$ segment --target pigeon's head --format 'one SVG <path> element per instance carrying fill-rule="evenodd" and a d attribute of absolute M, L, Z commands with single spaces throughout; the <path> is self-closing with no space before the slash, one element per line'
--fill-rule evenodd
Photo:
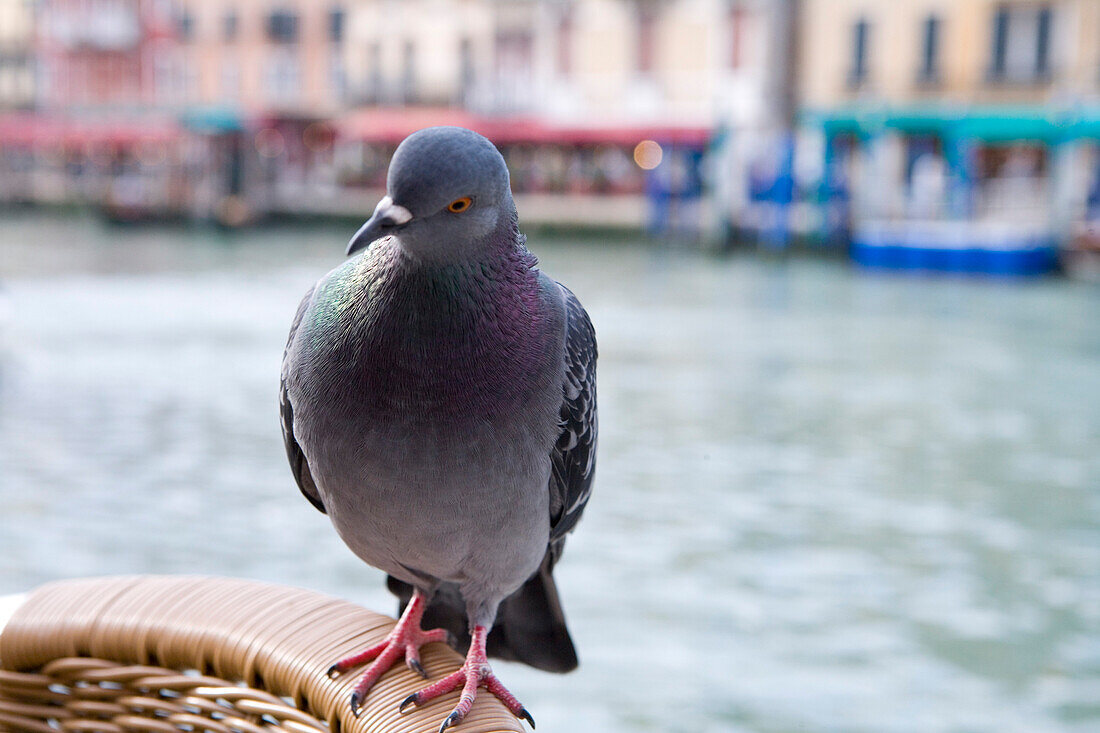
<path fill-rule="evenodd" d="M 349 242 L 347 254 L 355 253 L 381 237 L 392 236 L 412 255 L 432 261 L 459 261 L 472 258 L 492 240 L 491 235 L 515 217 L 515 206 L 510 192 L 508 171 L 502 156 L 488 139 L 468 129 L 457 127 L 432 127 L 413 133 L 400 144 L 392 158 L 387 177 L 387 195 L 378 204 L 373 215 Z"/>

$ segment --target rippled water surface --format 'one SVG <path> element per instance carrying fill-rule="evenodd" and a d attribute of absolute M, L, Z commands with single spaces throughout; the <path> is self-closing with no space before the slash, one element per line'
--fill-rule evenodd
<path fill-rule="evenodd" d="M 557 573 L 583 666 L 565 677 L 500 663 L 498 671 L 547 731 L 1100 731 L 1100 289 L 1057 279 L 1031 284 L 867 276 L 834 262 L 725 260 L 643 246 L 536 236 L 530 241 L 547 271 L 571 285 L 590 310 L 600 338 L 601 443 L 596 493 Z M 283 455 L 275 407 L 280 354 L 296 303 L 311 282 L 339 261 L 353 226 L 277 227 L 230 235 L 206 230 L 108 227 L 94 220 L 6 212 L 0 215 L 0 594 L 64 576 L 141 572 L 229 574 L 309 587 L 393 612 L 381 575 L 356 560 L 297 491 Z"/>

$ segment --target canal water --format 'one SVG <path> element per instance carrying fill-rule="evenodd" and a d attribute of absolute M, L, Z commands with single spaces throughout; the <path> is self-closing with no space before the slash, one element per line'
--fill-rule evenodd
<path fill-rule="evenodd" d="M 561 590 L 582 663 L 578 672 L 560 677 L 501 663 L 496 670 L 547 731 L 1097 731 L 1100 719 L 1100 289 L 1056 278 L 1031 283 L 867 275 L 836 261 L 724 259 L 626 241 L 536 236 L 530 242 L 546 270 L 569 284 L 591 311 L 600 339 L 600 452 L 595 494 L 559 568 Z M 279 363 L 288 325 L 305 288 L 338 261 L 354 225 L 274 226 L 238 233 L 167 227 L 117 228 L 90 219 L 4 211 L 0 221 L 0 593 L 14 593 L 55 578 L 114 573 L 213 573 L 310 587 L 393 613 L 381 575 L 355 559 L 295 488 L 283 454 L 276 411 Z"/>

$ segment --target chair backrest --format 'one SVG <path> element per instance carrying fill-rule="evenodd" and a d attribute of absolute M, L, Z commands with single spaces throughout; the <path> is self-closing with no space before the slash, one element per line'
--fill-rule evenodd
<path fill-rule="evenodd" d="M 395 621 L 348 602 L 301 589 L 227 578 L 164 576 L 127 576 L 54 582 L 31 592 L 0 632 L 0 729 L 55 733 L 59 731 L 216 731 L 220 733 L 270 731 L 365 731 L 393 733 L 435 730 L 457 701 L 457 692 L 400 715 L 399 702 L 426 683 L 402 665 L 397 665 L 369 691 L 360 719 L 353 716 L 347 702 L 357 677 L 356 670 L 333 681 L 325 673 L 332 662 L 381 641 Z M 492 695 L 481 695 L 461 727 L 462 733 L 522 732 L 521 724 Z M 430 644 L 422 650 L 422 664 L 433 680 L 461 666 L 462 658 L 443 644 Z"/>

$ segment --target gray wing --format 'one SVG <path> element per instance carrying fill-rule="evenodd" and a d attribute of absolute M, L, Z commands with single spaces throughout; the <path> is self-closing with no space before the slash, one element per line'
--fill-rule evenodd
<path fill-rule="evenodd" d="M 322 513 L 327 513 L 310 470 L 306 458 L 294 436 L 293 427 L 293 409 L 288 395 L 287 378 L 290 368 L 288 357 L 291 345 L 313 294 L 315 288 L 311 288 L 300 303 L 291 326 L 283 357 L 280 379 L 280 412 L 282 433 L 285 447 L 292 472 L 303 495 Z"/>
<path fill-rule="evenodd" d="M 552 471 L 549 484 L 551 501 L 551 544 L 559 553 L 562 540 L 577 524 L 589 499 L 594 476 L 598 426 L 596 399 L 596 371 L 597 349 L 594 329 L 588 315 L 575 295 L 567 287 L 559 285 L 563 290 L 566 309 L 565 374 L 561 412 L 561 431 L 551 454 Z"/>

